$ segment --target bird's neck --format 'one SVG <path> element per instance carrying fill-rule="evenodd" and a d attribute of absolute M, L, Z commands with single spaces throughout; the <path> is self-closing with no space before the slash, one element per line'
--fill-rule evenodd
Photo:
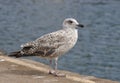
<path fill-rule="evenodd" d="M 67 31 L 72 31 L 77 33 L 78 31 L 79 30 L 75 28 L 65 27 L 66 28 L 62 28 Z"/>

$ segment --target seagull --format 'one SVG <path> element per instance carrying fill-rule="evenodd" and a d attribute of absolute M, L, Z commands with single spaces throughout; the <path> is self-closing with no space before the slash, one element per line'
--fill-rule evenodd
<path fill-rule="evenodd" d="M 9 56 L 19 58 L 19 57 L 32 56 L 36 56 L 45 58 L 49 59 L 49 62 L 51 66 L 53 59 L 54 61 L 54 68 L 51 70 L 49 70 L 49 74 L 51 74 L 57 76 L 64 76 L 64 74 L 60 74 L 57 70 L 57 66 L 58 58 L 66 53 L 72 48 L 73 48 L 76 43 L 78 39 L 78 27 L 84 28 L 83 27 L 85 26 L 79 23 L 78 22 L 78 21 L 73 18 L 66 18 L 63 22 L 62 29 L 61 29 L 57 31 L 46 34 L 33 41 L 26 43 L 21 45 L 21 50 L 14 52 L 10 53 Z"/>

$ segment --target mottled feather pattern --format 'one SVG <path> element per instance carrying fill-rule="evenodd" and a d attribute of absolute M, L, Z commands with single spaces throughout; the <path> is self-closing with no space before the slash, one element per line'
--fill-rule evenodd
<path fill-rule="evenodd" d="M 49 34 L 47 34 L 39 38 L 34 41 L 30 42 L 27 43 L 22 45 L 22 49 L 21 53 L 26 54 L 32 54 L 44 57 L 46 56 L 47 57 L 53 57 L 58 56 L 56 55 L 61 54 L 58 52 L 58 51 L 62 48 L 59 49 L 59 47 L 62 47 L 63 50 L 60 51 L 62 53 L 63 52 L 64 54 L 64 50 L 66 50 L 65 48 L 69 47 L 69 49 L 72 47 L 67 46 L 70 44 L 70 40 L 72 40 L 74 36 L 73 33 L 76 31 L 72 31 L 70 28 L 70 30 L 66 29 L 63 29 L 56 32 L 53 32 Z M 25 48 L 30 47 L 32 48 L 27 49 Z M 54 52 L 57 52 L 59 53 L 58 54 L 57 53 Z"/>
<path fill-rule="evenodd" d="M 60 30 L 50 33 L 44 35 L 34 41 L 29 42 L 21 45 L 21 50 L 18 52 L 20 53 L 16 52 L 16 54 L 20 54 L 19 55 L 21 54 L 21 56 L 28 55 L 40 56 L 49 58 L 61 56 L 62 55 L 69 51 L 75 44 L 77 41 L 78 37 L 78 33 L 76 28 L 79 24 L 76 20 L 72 18 L 67 18 L 69 19 L 65 19 L 63 23 L 63 28 Z M 14 54 L 15 55 L 15 52 Z"/>
<path fill-rule="evenodd" d="M 33 56 L 38 56 L 46 58 L 49 58 L 50 60 L 50 64 L 53 62 L 51 62 L 53 58 L 55 60 L 54 65 L 55 63 L 54 72 L 53 71 L 49 71 L 49 73 L 54 75 L 57 76 L 62 76 L 62 74 L 57 73 L 57 61 L 59 56 L 63 55 L 67 52 L 76 44 L 78 37 L 78 32 L 76 28 L 79 27 L 81 27 L 82 29 L 83 25 L 78 23 L 75 19 L 71 18 L 68 18 L 64 20 L 63 23 L 63 29 L 59 30 L 55 32 L 50 33 L 42 36 L 34 41 L 29 42 L 25 44 L 21 45 L 21 50 L 16 52 L 14 52 L 8 56 L 16 57 Z"/>

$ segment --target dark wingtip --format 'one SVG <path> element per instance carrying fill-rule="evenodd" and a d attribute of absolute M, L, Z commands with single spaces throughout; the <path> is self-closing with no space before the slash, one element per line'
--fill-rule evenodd
<path fill-rule="evenodd" d="M 16 51 L 18 52 L 13 52 L 8 55 L 10 57 L 14 57 L 18 58 L 22 56 L 21 55 L 20 51 Z"/>

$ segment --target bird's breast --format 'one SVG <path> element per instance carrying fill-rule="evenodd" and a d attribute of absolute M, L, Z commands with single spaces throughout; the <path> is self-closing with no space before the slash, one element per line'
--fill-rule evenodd
<path fill-rule="evenodd" d="M 67 52 L 72 48 L 73 48 L 77 41 L 78 37 L 78 31 L 76 30 L 72 31 L 74 30 L 70 31 L 69 29 L 69 32 L 66 32 L 67 38 L 66 39 L 66 43 L 62 46 L 59 48 L 58 47 L 58 52 L 62 53 L 60 54 L 62 55 Z"/>
<path fill-rule="evenodd" d="M 78 29 L 77 31 L 76 29 L 72 31 L 70 36 L 69 41 L 68 41 L 71 46 L 71 48 L 76 44 L 78 37 Z"/>

